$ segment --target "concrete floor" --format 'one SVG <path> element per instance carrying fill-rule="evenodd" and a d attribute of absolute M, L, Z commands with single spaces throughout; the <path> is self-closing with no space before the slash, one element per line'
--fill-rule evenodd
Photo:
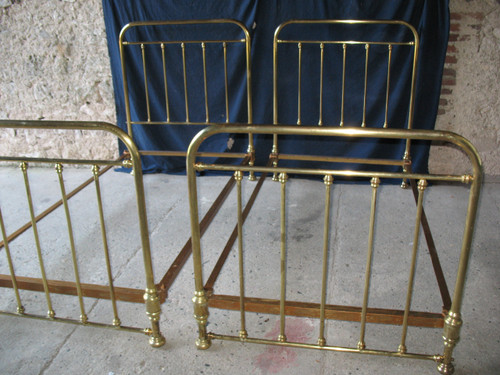
<path fill-rule="evenodd" d="M 168 300 L 162 307 L 161 328 L 167 340 L 166 345 L 158 349 L 150 348 L 145 335 L 0 315 L 0 373 L 5 374 L 214 374 L 436 374 L 435 364 L 429 361 L 400 359 L 217 341 L 206 352 L 195 349 L 196 325 L 192 315 L 191 297 L 194 289 L 190 259 L 170 291 Z M 461 340 L 454 353 L 457 374 L 496 374 L 500 372 L 499 344 L 500 340 L 500 262 L 499 243 L 500 183 L 486 183 L 483 189 L 464 302 Z M 361 304 L 371 189 L 368 185 L 334 184 L 332 196 L 332 223 L 328 303 L 357 305 Z M 411 193 L 396 186 L 384 185 L 380 188 L 370 306 L 401 309 L 404 305 L 415 210 Z M 288 299 L 319 302 L 324 186 L 321 181 L 291 180 L 288 186 Z M 279 297 L 279 205 L 279 184 L 267 181 L 245 226 L 245 271 L 247 296 Z M 143 269 L 135 216 L 134 196 L 129 174 L 109 172 L 102 179 L 115 285 L 143 288 Z M 175 255 L 189 237 L 185 176 L 147 175 L 145 179 L 149 223 L 156 279 L 160 279 Z M 464 186 L 437 186 L 429 187 L 426 196 L 426 207 L 449 286 L 453 289 L 451 278 L 456 268 L 468 191 Z M 105 283 L 98 219 L 95 213 L 93 188 L 89 187 L 70 201 L 82 282 Z M 62 228 L 63 212 L 60 208 L 39 224 L 48 277 L 73 280 L 66 233 Z M 8 233 L 28 220 L 20 171 L 13 168 L 0 168 L 0 202 Z M 235 198 L 232 194 L 202 241 L 205 278 L 234 223 Z M 426 249 L 421 245 L 418 260 L 416 284 L 412 308 L 440 312 L 439 297 Z M 52 169 L 32 169 L 30 173 L 36 212 L 58 199 L 57 177 Z M 10 244 L 18 275 L 39 277 L 31 230 Z M 409 328 L 408 351 L 436 354 L 442 351 L 441 329 Z M 401 327 L 368 324 L 366 341 L 368 347 L 395 350 L 400 341 Z M 328 322 L 326 336 L 329 345 L 356 346 L 359 334 L 359 323 Z M 290 317 L 287 321 L 287 335 L 290 340 L 316 343 L 318 327 L 316 320 Z M 249 336 L 266 338 L 275 337 L 279 321 L 276 315 L 247 314 Z M 240 313 L 210 309 L 209 330 L 219 333 L 238 334 Z M 237 293 L 237 258 L 233 250 L 216 286 L 216 293 Z M 220 177 L 199 178 L 200 211 L 205 211 L 227 179 Z M 148 326 L 143 305 L 119 303 L 120 318 L 125 325 Z M 85 303 L 90 320 L 110 322 L 110 302 L 86 298 Z M 77 317 L 79 313 L 76 297 L 52 296 L 57 316 Z M 27 312 L 45 314 L 44 294 L 22 291 L 21 296 Z M 11 289 L 0 289 L 0 310 L 15 311 L 15 299 Z M 89 177 L 88 170 L 68 170 L 65 174 L 68 190 L 79 181 Z M 7 273 L 6 258 L 0 251 L 0 273 Z M 248 198 L 253 182 L 244 184 L 244 194 Z"/>

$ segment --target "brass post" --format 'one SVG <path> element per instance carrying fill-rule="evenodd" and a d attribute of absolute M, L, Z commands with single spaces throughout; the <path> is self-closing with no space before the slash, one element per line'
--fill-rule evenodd
<path fill-rule="evenodd" d="M 182 56 L 183 66 L 183 70 L 184 88 L 185 104 L 186 118 L 186 122 L 189 122 L 189 113 L 188 94 L 187 81 L 186 60 L 185 47 L 185 43 L 181 43 Z"/>
<path fill-rule="evenodd" d="M 297 125 L 301 125 L 301 83 L 302 63 L 302 43 L 298 43 L 297 45 L 298 49 L 298 99 L 297 124 Z"/>
<path fill-rule="evenodd" d="M 370 45 L 366 43 L 365 48 L 366 52 L 365 53 L 365 67 L 364 86 L 363 107 L 363 115 L 361 127 L 365 127 L 366 125 L 366 110 L 367 92 L 368 72 L 369 52 Z"/>
<path fill-rule="evenodd" d="M 464 183 L 472 182 L 469 199 L 461 252 L 459 262 L 452 304 L 444 323 L 443 335 L 444 345 L 444 352 L 441 360 L 437 367 L 439 372 L 444 375 L 453 374 L 454 370 L 452 354 L 455 347 L 459 340 L 462 323 L 461 314 L 461 309 L 467 269 L 470 255 L 473 233 L 478 205 L 479 197 L 482 181 L 482 173 L 479 161 L 473 179 L 465 178 Z"/>
<path fill-rule="evenodd" d="M 320 83 L 319 104 L 319 118 L 318 125 L 321 126 L 323 125 L 323 118 L 322 120 L 323 112 L 323 82 L 324 62 L 324 43 L 320 43 Z"/>
<path fill-rule="evenodd" d="M 168 82 L 166 70 L 165 46 L 164 44 L 165 43 L 161 43 L 162 59 L 163 70 L 164 82 L 165 99 L 166 113 L 166 118 L 167 122 L 170 122 L 170 110 L 169 106 L 168 87 Z"/>
<path fill-rule="evenodd" d="M 363 301 L 361 317 L 361 325 L 360 338 L 357 347 L 361 350 L 366 349 L 365 338 L 366 318 L 369 293 L 370 281 L 372 262 L 374 241 L 375 219 L 376 210 L 377 192 L 380 182 L 380 178 L 372 178 L 371 181 L 372 193 L 371 206 L 369 230 L 368 247 L 365 276 L 365 281 Z"/>
<path fill-rule="evenodd" d="M 62 173 L 63 171 L 63 167 L 61 163 L 57 163 L 55 167 L 58 176 L 65 215 L 66 217 L 69 240 L 75 278 L 76 287 L 79 301 L 80 309 L 80 321 L 85 324 L 88 320 L 84 305 L 82 290 L 80 280 L 76 252 L 74 238 L 72 225 L 67 198 L 64 181 Z"/>
<path fill-rule="evenodd" d="M 48 309 L 47 315 L 49 319 L 55 318 L 55 313 L 52 306 L 44 264 L 39 237 L 37 224 L 35 218 L 34 210 L 29 181 L 27 170 L 28 170 L 28 165 L 25 161 L 20 164 L 20 167 L 23 173 L 28 204 L 29 208 L 33 231 L 37 252 L 44 290 Z"/>
<path fill-rule="evenodd" d="M 281 184 L 281 231 L 281 255 L 280 260 L 281 280 L 280 303 L 280 333 L 277 339 L 281 342 L 286 342 L 285 327 L 285 310 L 286 288 L 286 184 L 288 177 L 286 173 L 280 173 L 279 177 L 279 181 Z"/>
<path fill-rule="evenodd" d="M 389 44 L 388 49 L 388 57 L 387 72 L 386 89 L 386 93 L 385 114 L 385 119 L 383 127 L 386 128 L 388 127 L 388 110 L 389 102 L 390 82 L 390 76 L 391 68 L 390 70 L 391 64 L 392 50 L 392 46 L 393 45 Z"/>
<path fill-rule="evenodd" d="M 145 90 L 146 105 L 147 113 L 147 121 L 150 122 L 151 120 L 150 111 L 149 94 L 148 81 L 146 63 L 145 49 L 145 45 L 141 44 L 142 63 L 143 65 L 144 86 Z"/>
<path fill-rule="evenodd" d="M 242 203 L 242 191 L 241 182 L 243 178 L 243 172 L 239 171 L 234 172 L 234 177 L 236 181 L 237 189 L 237 218 L 238 240 L 238 250 L 239 272 L 240 294 L 240 306 L 241 328 L 239 333 L 240 339 L 246 339 L 248 336 L 246 328 L 245 311 L 245 292 L 244 275 L 243 252 L 243 234 Z"/>
<path fill-rule="evenodd" d="M 342 46 L 343 50 L 343 58 L 342 79 L 342 85 L 341 106 L 341 117 L 340 124 L 339 124 L 341 127 L 344 126 L 344 113 L 345 93 L 345 86 L 346 66 L 346 54 L 347 46 L 344 42 Z"/>
<path fill-rule="evenodd" d="M 418 192 L 419 190 L 417 205 L 417 210 L 414 233 L 412 254 L 406 299 L 404 314 L 403 319 L 401 342 L 397 350 L 401 353 L 406 353 L 407 350 L 406 345 L 406 339 L 407 333 L 409 312 L 410 308 L 413 290 L 414 278 L 416 270 L 416 262 L 419 243 L 419 237 L 421 224 L 421 220 L 423 208 L 423 201 L 424 191 L 428 185 L 427 181 L 422 179 L 418 183 Z"/>
<path fill-rule="evenodd" d="M 162 347 L 165 343 L 165 339 L 160 331 L 159 324 L 160 317 L 161 313 L 161 309 L 160 300 L 156 287 L 151 288 L 146 288 L 144 296 L 144 299 L 146 307 L 146 313 L 150 321 L 151 325 L 151 333 L 149 343 L 152 347 Z"/>
<path fill-rule="evenodd" d="M 203 283 L 201 252 L 201 237 L 197 198 L 197 194 L 196 173 L 194 167 L 194 163 L 196 156 L 196 152 L 190 152 L 192 146 L 190 146 L 186 160 L 186 170 L 188 181 L 188 188 L 190 211 L 191 233 L 193 266 L 194 274 L 195 290 L 193 299 L 194 315 L 198 325 L 198 338 L 196 341 L 196 347 L 203 350 L 208 349 L 211 345 L 211 341 L 207 333 L 207 320 L 209 315 L 207 298 Z"/>
<path fill-rule="evenodd" d="M 206 59 L 206 45 L 203 41 L 201 44 L 202 51 L 203 65 L 204 89 L 205 103 L 206 120 L 205 121 L 207 124 L 209 121 L 209 117 L 208 96 L 207 78 Z"/>
<path fill-rule="evenodd" d="M 225 93 L 225 97 L 226 117 L 226 123 L 229 123 L 230 120 L 229 115 L 229 107 L 228 86 L 228 81 L 227 60 L 227 43 L 223 41 L 223 48 L 224 68 L 224 75 Z"/>
<path fill-rule="evenodd" d="M 92 168 L 96 190 L 96 195 L 98 207 L 102 238 L 105 259 L 110 293 L 110 297 L 114 314 L 114 318 L 112 324 L 115 326 L 120 326 L 121 322 L 118 315 L 116 300 L 113 282 L 112 272 L 107 238 L 106 229 L 103 211 L 101 192 L 100 188 L 99 173 L 100 169 L 98 165 L 93 165 Z"/>
<path fill-rule="evenodd" d="M 325 203 L 324 226 L 323 249 L 323 257 L 322 280 L 321 302 L 320 309 L 320 325 L 319 330 L 318 345 L 322 346 L 326 345 L 326 340 L 324 336 L 325 320 L 325 311 L 327 288 L 328 266 L 329 235 L 330 221 L 330 212 L 331 190 L 331 186 L 334 180 L 331 175 L 327 175 L 324 177 L 325 191 Z"/>
<path fill-rule="evenodd" d="M 194 296 L 192 300 L 194 305 L 194 316 L 198 324 L 199 336 L 196 341 L 196 345 L 197 349 L 203 350 L 208 349 L 211 345 L 211 341 L 208 336 L 207 329 L 207 322 L 209 314 L 208 309 L 208 302 L 206 297 L 206 293 L 203 289 L 202 291 L 196 291 Z"/>

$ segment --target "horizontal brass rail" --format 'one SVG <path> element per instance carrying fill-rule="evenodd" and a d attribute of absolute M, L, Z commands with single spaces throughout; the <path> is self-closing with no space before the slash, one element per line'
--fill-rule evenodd
<path fill-rule="evenodd" d="M 363 41 L 342 41 L 320 40 L 284 40 L 278 39 L 276 43 L 285 44 L 299 44 L 297 43 L 306 44 L 339 44 L 344 45 L 342 44 L 353 45 L 403 45 L 412 46 L 416 44 L 413 41 L 407 42 L 385 42 Z"/>
<path fill-rule="evenodd" d="M 147 41 L 137 42 L 123 41 L 122 44 L 125 45 L 154 45 L 165 44 L 163 45 L 170 44 L 199 44 L 203 43 L 207 44 L 212 43 L 243 43 L 247 40 L 243 39 L 235 39 L 233 40 L 194 40 L 172 41 Z"/>
<path fill-rule="evenodd" d="M 124 326 L 115 326 L 115 325 L 88 321 L 84 323 L 80 322 L 82 321 L 66 318 L 61 318 L 57 317 L 49 318 L 45 316 L 33 314 L 21 313 L 23 314 L 9 312 L 0 310 L 0 314 L 9 316 L 29 318 L 33 319 L 42 320 L 46 320 L 55 322 L 75 324 L 76 325 L 82 325 L 92 327 L 104 328 L 123 331 L 139 333 L 150 335 L 151 333 L 150 329 L 146 328 L 145 329 L 141 328 L 132 327 Z"/>
<path fill-rule="evenodd" d="M 370 349 L 361 349 L 337 346 L 323 346 L 312 344 L 285 341 L 283 342 L 266 339 L 252 338 L 248 337 L 242 340 L 239 336 L 221 335 L 210 333 L 207 335 L 212 339 L 235 341 L 271 345 L 294 347 L 299 348 L 318 349 L 330 351 L 376 355 L 395 357 L 429 360 L 439 362 L 443 358 L 439 355 L 431 355 L 412 353 L 404 353 Z"/>
<path fill-rule="evenodd" d="M 282 154 L 278 154 L 276 158 L 279 160 L 290 160 L 313 161 L 335 162 L 348 163 L 365 164 L 384 165 L 388 165 L 403 166 L 406 162 L 403 160 L 377 159 L 352 158 L 344 157 L 330 157 L 326 156 L 306 155 Z"/>

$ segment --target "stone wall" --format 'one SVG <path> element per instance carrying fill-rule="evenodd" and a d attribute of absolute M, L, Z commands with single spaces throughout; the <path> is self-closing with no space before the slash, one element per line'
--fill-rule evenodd
<path fill-rule="evenodd" d="M 19 119 L 92 120 L 115 122 L 115 112 L 111 76 L 101 4 L 101 0 L 46 0 L 42 1 L 0 0 L 0 118 Z M 451 18 L 451 33 L 444 75 L 440 107 L 436 128 L 454 131 L 463 135 L 476 145 L 484 162 L 485 172 L 490 176 L 500 176 L 500 127 L 497 122 L 500 115 L 500 68 L 500 3 L 494 0 L 451 0 L 450 4 Z M 30 150 L 32 156 L 49 156 L 53 153 L 59 153 L 66 157 L 86 156 L 113 157 L 117 152 L 117 141 L 111 136 L 102 137 L 102 133 L 76 134 L 55 137 L 44 133 L 0 131 L 1 150 Z M 464 156 L 457 150 L 447 147 L 437 147 L 431 152 L 429 167 L 433 172 L 462 173 L 467 164 Z"/>
<path fill-rule="evenodd" d="M 112 82 L 101 0 L 64 0 L 24 1 L 0 0 L 0 119 L 88 120 L 116 122 Z M 0 143 L 3 151 L 29 150 L 29 156 L 54 156 L 58 154 L 67 157 L 114 157 L 118 154 L 116 138 L 100 132 L 77 133 L 68 131 L 63 134 L 29 131 L 24 132 L 0 131 Z"/>
<path fill-rule="evenodd" d="M 483 161 L 485 173 L 489 176 L 500 176 L 500 89 L 500 2 L 492 0 L 451 0 L 450 5 L 450 37 L 443 79 L 439 114 L 436 123 L 436 129 L 448 130 L 456 132 L 468 138 L 477 148 Z M 432 149 L 429 161 L 429 169 L 435 172 L 443 170 L 455 173 L 466 172 L 464 168 L 468 165 L 464 155 L 450 147 L 438 147 Z"/>

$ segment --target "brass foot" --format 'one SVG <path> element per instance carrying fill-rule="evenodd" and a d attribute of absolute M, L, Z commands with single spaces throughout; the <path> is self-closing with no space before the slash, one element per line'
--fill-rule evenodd
<path fill-rule="evenodd" d="M 408 180 L 403 180 L 401 184 L 401 188 L 403 189 L 407 189 L 409 186 L 408 182 L 406 181 Z"/>
<path fill-rule="evenodd" d="M 211 344 L 211 340 L 208 338 L 204 339 L 197 339 L 196 341 L 196 345 L 197 349 L 201 350 L 205 350 L 209 348 L 210 348 Z"/>
<path fill-rule="evenodd" d="M 452 363 L 447 364 L 443 363 L 440 363 L 437 367 L 438 370 L 440 374 L 447 375 L 453 374 L 454 372 L 454 367 Z"/>
<path fill-rule="evenodd" d="M 156 348 L 160 347 L 164 345 L 166 341 L 164 336 L 160 334 L 157 336 L 151 336 L 149 340 L 149 344 L 153 347 Z"/>

